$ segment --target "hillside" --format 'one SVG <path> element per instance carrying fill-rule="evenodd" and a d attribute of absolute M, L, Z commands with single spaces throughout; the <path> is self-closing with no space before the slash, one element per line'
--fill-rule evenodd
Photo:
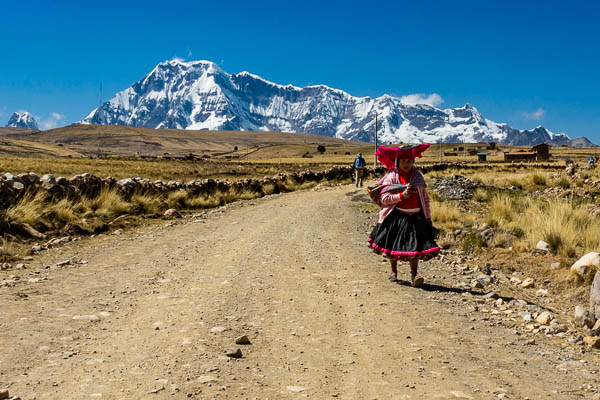
<path fill-rule="evenodd" d="M 288 155 L 300 155 L 307 151 L 314 152 L 319 144 L 331 149 L 337 149 L 341 152 L 349 151 L 368 144 L 315 135 L 291 133 L 271 132 L 225 131 L 198 131 L 167 129 L 160 130 L 144 128 L 109 125 L 71 125 L 46 131 L 6 131 L 2 136 L 6 138 L 24 140 L 36 143 L 44 143 L 55 146 L 62 146 L 78 153 L 89 155 L 106 154 L 110 155 L 131 156 L 137 154 L 158 156 L 167 153 L 171 155 L 185 155 L 191 153 L 210 156 L 223 156 L 227 154 L 243 156 L 253 153 L 260 149 L 262 155 L 267 157 L 280 151 Z"/>

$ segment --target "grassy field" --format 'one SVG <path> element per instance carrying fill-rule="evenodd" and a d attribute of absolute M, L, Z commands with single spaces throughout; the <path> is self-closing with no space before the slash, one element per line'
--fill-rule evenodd
<path fill-rule="evenodd" d="M 185 161 L 156 159 L 121 159 L 57 158 L 33 158 L 11 157 L 9 158 L 0 158 L 0 172 L 9 172 L 14 174 L 32 172 L 40 174 L 50 173 L 57 177 L 62 176 L 69 177 L 83 173 L 89 173 L 102 177 L 110 176 L 119 179 L 133 177 L 140 177 L 152 179 L 173 180 L 185 181 L 208 178 L 219 179 L 224 179 L 232 181 L 249 178 L 261 178 L 265 176 L 272 176 L 281 172 L 296 172 L 304 169 L 321 170 L 331 166 L 326 163 L 311 164 L 307 163 L 298 163 L 248 162 L 217 160 Z"/>
<path fill-rule="evenodd" d="M 73 125 L 45 131 L 34 131 L 6 128 L 0 128 L 0 157 L 69 157 L 114 156 L 130 158 L 137 155 L 158 157 L 166 154 L 172 156 L 183 156 L 191 153 L 213 159 L 268 163 L 311 164 L 350 164 L 357 152 L 361 152 L 369 165 L 373 165 L 375 148 L 373 144 L 355 142 L 323 136 L 296 133 L 221 131 L 195 131 L 163 129 L 159 130 L 124 126 Z M 490 163 L 504 160 L 503 151 L 530 150 L 528 146 L 510 146 L 498 145 L 497 149 L 487 150 L 485 144 L 434 144 L 420 161 L 425 163 L 438 162 L 477 162 L 477 155 L 469 155 L 469 151 L 487 152 Z M 567 157 L 582 161 L 588 156 L 600 153 L 597 148 L 578 148 L 552 147 L 551 153 L 554 160 Z M 325 148 L 323 152 L 318 151 L 319 146 Z"/>

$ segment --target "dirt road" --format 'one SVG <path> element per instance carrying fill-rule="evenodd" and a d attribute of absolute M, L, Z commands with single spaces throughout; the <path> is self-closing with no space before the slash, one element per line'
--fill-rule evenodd
<path fill-rule="evenodd" d="M 491 322 L 486 316 L 470 311 L 478 294 L 463 293 L 455 287 L 446 265 L 434 259 L 421 266 L 428 285 L 421 289 L 387 282 L 388 265 L 367 250 L 365 239 L 370 220 L 354 206 L 359 192 L 350 185 L 291 193 L 233 205 L 198 217 L 117 235 L 108 235 L 73 243 L 36 257 L 26 270 L 2 272 L 1 279 L 21 277 L 13 287 L 0 288 L 0 386 L 23 399 L 160 399 L 165 398 L 292 399 L 296 398 L 389 399 L 566 399 L 593 398 L 593 394 L 580 388 L 597 380 L 594 362 L 561 339 L 541 337 L 535 345 L 528 345 L 511 329 Z M 76 257 L 88 263 L 43 269 L 67 257 Z M 225 351 L 239 346 L 244 356 L 238 359 L 227 357 Z M 251 339 L 251 345 L 234 345 L 235 337 L 245 334 Z"/>

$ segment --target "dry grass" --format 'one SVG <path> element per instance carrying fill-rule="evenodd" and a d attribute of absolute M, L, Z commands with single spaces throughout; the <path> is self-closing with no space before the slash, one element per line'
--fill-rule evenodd
<path fill-rule="evenodd" d="M 549 244 L 552 252 L 566 258 L 571 259 L 586 252 L 598 250 L 600 243 L 600 227 L 588 208 L 569 200 L 559 199 L 546 200 L 502 194 L 498 194 L 491 200 L 488 215 L 488 225 L 509 229 L 523 237 L 532 249 L 539 240 L 543 240 Z"/>
<path fill-rule="evenodd" d="M 57 177 L 62 176 L 69 177 L 84 173 L 90 173 L 100 177 L 106 177 L 111 176 L 117 179 L 128 178 L 139 176 L 151 179 L 174 180 L 188 181 L 207 178 L 220 179 L 231 181 L 252 178 L 261 178 L 274 175 L 283 172 L 293 173 L 306 169 L 317 171 L 329 168 L 334 164 L 321 162 L 309 163 L 304 162 L 283 164 L 270 162 L 245 162 L 217 160 L 205 161 L 150 160 L 140 159 L 60 159 L 38 158 L 0 158 L 0 172 L 9 172 L 15 174 L 33 172 L 40 174 L 50 173 Z"/>
<path fill-rule="evenodd" d="M 2 214 L 2 230 L 6 231 L 11 222 L 27 223 L 39 231 L 52 234 L 56 232 L 74 232 L 82 234 L 97 233 L 108 229 L 108 224 L 113 224 L 116 218 L 124 216 L 131 218 L 136 215 L 158 216 L 168 208 L 174 208 L 180 211 L 202 209 L 221 206 L 234 201 L 253 199 L 271 194 L 306 189 L 315 186 L 319 182 L 310 182 L 298 183 L 289 179 L 279 183 L 270 183 L 254 190 L 230 188 L 209 194 L 194 195 L 186 190 L 180 190 L 166 194 L 134 193 L 129 200 L 125 198 L 115 189 L 108 189 L 101 191 L 99 195 L 93 198 L 84 197 L 78 198 L 65 198 L 58 200 L 53 199 L 42 191 L 33 196 L 26 196 Z"/>
<path fill-rule="evenodd" d="M 431 217 L 436 227 L 446 230 L 452 230 L 472 224 L 476 218 L 474 214 L 460 211 L 456 206 L 446 202 L 433 201 L 433 199 L 430 204 L 431 206 Z"/>
<path fill-rule="evenodd" d="M 5 259 L 3 258 L 10 257 L 14 254 L 14 247 L 13 242 L 5 238 L 2 238 L 0 242 L 0 258 Z"/>

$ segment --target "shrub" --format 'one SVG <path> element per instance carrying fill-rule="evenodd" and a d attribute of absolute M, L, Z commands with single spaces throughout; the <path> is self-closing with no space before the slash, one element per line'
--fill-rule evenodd
<path fill-rule="evenodd" d="M 477 189 L 476 189 L 473 196 L 473 200 L 475 201 L 482 202 L 486 202 L 489 200 L 488 193 L 486 190 L 479 188 Z"/>
<path fill-rule="evenodd" d="M 536 173 L 532 175 L 532 181 L 534 185 L 539 186 L 546 186 L 547 182 L 546 178 L 544 175 L 537 173 Z"/>
<path fill-rule="evenodd" d="M 557 180 L 556 185 L 564 189 L 567 189 L 571 187 L 571 182 L 569 178 L 563 175 Z"/>
<path fill-rule="evenodd" d="M 320 153 L 325 153 L 326 151 L 326 150 L 325 146 L 321 145 L 318 145 L 317 147 L 317 151 Z"/>
<path fill-rule="evenodd" d="M 483 238 L 479 235 L 474 232 L 470 232 L 463 237 L 462 246 L 462 250 L 467 253 L 471 253 L 477 249 L 483 247 L 487 247 L 487 244 Z"/>

